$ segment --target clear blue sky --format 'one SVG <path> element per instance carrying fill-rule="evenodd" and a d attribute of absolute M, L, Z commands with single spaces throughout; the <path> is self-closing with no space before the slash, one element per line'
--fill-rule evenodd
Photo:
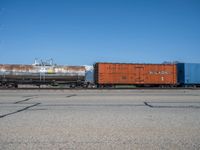
<path fill-rule="evenodd" d="M 200 0 L 108 0 L 19 0 L 0 0 L 0 63 L 6 63 L 29 64 L 33 62 L 34 58 L 53 58 L 58 64 L 79 65 L 90 65 L 98 61 L 108 62 L 161 63 L 164 61 L 172 61 L 176 60 L 186 62 L 200 62 Z"/>

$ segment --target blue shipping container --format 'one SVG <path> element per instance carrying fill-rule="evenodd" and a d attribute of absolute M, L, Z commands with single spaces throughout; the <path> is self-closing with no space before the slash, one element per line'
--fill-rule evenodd
<path fill-rule="evenodd" d="M 178 82 L 181 84 L 200 84 L 200 64 L 194 63 L 179 63 L 178 65 L 177 63 L 178 75 Z"/>

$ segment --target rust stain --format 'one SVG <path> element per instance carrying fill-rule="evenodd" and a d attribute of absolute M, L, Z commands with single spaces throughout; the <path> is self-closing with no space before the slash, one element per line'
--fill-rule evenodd
<path fill-rule="evenodd" d="M 36 72 L 41 70 L 44 69 L 48 70 L 49 69 L 53 71 L 58 70 L 59 72 L 66 71 L 84 71 L 86 70 L 84 66 L 41 66 L 25 65 L 4 65 L 0 64 L 0 70 L 6 71 L 21 72 Z"/>
<path fill-rule="evenodd" d="M 29 71 L 34 69 L 32 65 L 0 65 L 0 70 L 10 71 L 14 70 L 15 71 Z"/>

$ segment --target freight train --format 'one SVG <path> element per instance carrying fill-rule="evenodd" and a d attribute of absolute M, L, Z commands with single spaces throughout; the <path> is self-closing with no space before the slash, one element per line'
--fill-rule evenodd
<path fill-rule="evenodd" d="M 187 87 L 185 86 L 200 87 L 200 64 L 188 63 L 166 64 L 144 64 L 122 63 L 105 63 L 99 62 L 94 64 L 93 70 L 89 75 L 93 77 L 92 81 L 87 79 L 88 74 L 87 70 L 85 66 L 62 66 L 53 64 L 43 63 L 35 63 L 32 65 L 0 65 L 0 86 L 9 87 L 18 87 L 19 84 L 31 84 L 40 86 L 44 84 L 49 85 L 68 85 L 72 88 L 79 87 L 93 87 L 102 88 L 122 86 L 128 86 L 133 85 L 137 87 Z"/>
<path fill-rule="evenodd" d="M 130 64 L 122 63 L 96 63 L 94 66 L 94 82 L 97 86 L 98 87 L 114 87 L 118 85 L 134 85 L 138 87 L 173 87 L 200 87 L 200 64 L 196 63 L 187 63 L 165 64 L 134 64 L 128 63 Z"/>

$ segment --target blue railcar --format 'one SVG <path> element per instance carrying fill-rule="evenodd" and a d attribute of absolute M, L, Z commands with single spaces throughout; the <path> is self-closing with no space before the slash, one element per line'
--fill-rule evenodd
<path fill-rule="evenodd" d="M 196 63 L 179 63 L 178 65 L 177 63 L 178 75 L 178 82 L 182 85 L 200 85 L 200 64 Z"/>

